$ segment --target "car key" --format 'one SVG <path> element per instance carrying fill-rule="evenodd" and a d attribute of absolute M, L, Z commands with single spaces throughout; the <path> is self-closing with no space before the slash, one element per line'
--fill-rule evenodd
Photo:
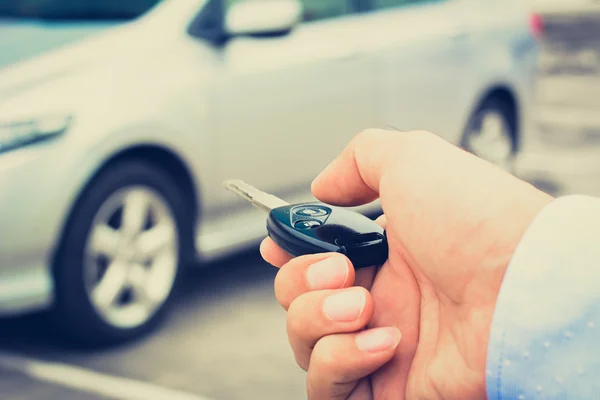
<path fill-rule="evenodd" d="M 379 266 L 387 260 L 388 254 L 388 245 L 384 229 L 371 219 L 361 214 L 342 207 L 335 207 L 319 202 L 310 202 L 295 204 L 290 204 L 275 196 L 259 190 L 240 180 L 229 180 L 223 183 L 225 187 L 249 201 L 256 207 L 268 212 L 267 229 L 269 237 L 283 249 L 293 256 L 330 252 L 337 252 L 346 255 L 357 269 L 370 266 Z"/>

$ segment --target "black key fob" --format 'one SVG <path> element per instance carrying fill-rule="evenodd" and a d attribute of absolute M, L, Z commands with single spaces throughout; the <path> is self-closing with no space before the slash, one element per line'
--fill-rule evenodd
<path fill-rule="evenodd" d="M 357 269 L 370 266 L 378 266 L 384 263 L 388 257 L 388 245 L 384 229 L 372 220 L 362 214 L 343 208 L 316 202 L 289 205 L 276 208 L 270 211 L 267 221 L 267 228 L 269 236 L 282 248 L 293 256 L 330 252 L 337 252 L 346 255 Z"/>

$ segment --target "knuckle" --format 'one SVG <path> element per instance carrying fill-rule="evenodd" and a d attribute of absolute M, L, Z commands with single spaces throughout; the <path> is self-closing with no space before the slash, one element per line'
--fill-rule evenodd
<path fill-rule="evenodd" d="M 307 371 L 309 370 L 310 364 L 310 353 L 308 356 L 304 353 L 299 353 L 301 352 L 294 351 L 294 358 L 297 364 L 302 370 Z"/>
<path fill-rule="evenodd" d="M 285 282 L 286 278 L 285 276 L 286 274 L 283 268 L 278 271 L 275 277 L 274 282 L 274 291 L 275 297 L 277 301 L 284 309 L 288 310 L 291 301 L 289 297 L 289 291 L 285 289 L 286 285 Z"/>
<path fill-rule="evenodd" d="M 384 132 L 384 130 L 379 128 L 366 128 L 359 133 L 359 136 L 371 136 L 381 134 L 379 133 Z"/>
<path fill-rule="evenodd" d="M 390 170 L 383 174 L 380 180 L 380 193 L 395 193 L 397 187 L 399 187 L 398 177 L 396 173 L 395 173 L 398 168 L 400 160 L 391 166 Z M 403 193 L 400 193 L 396 198 L 397 201 L 399 201 L 403 198 L 399 196 Z M 387 223 L 387 216 L 385 219 Z"/>
<path fill-rule="evenodd" d="M 324 372 L 328 374 L 339 369 L 340 363 L 337 352 L 335 350 L 335 344 L 336 336 L 325 336 L 318 341 L 314 347 L 311 359 L 311 364 L 318 365 L 319 371 Z"/>
<path fill-rule="evenodd" d="M 309 370 L 306 376 L 306 390 L 307 400 L 315 400 L 330 399 L 331 397 L 327 392 L 323 393 L 324 391 L 323 385 L 322 378 L 319 374 L 315 374 L 312 370 Z"/>
<path fill-rule="evenodd" d="M 296 314 L 292 312 L 294 303 L 293 302 L 288 311 L 286 318 L 286 328 L 288 336 L 292 336 L 297 337 L 301 331 L 302 327 L 302 323 L 301 322 Z"/>
<path fill-rule="evenodd" d="M 318 399 L 319 393 L 316 387 L 315 380 L 315 376 L 309 372 L 306 377 L 306 388 L 307 400 L 314 400 Z"/>
<path fill-rule="evenodd" d="M 300 296 L 291 303 L 287 311 L 287 315 L 286 320 L 288 333 L 301 338 L 305 336 L 305 332 L 309 330 L 309 322 L 315 320 L 315 318 L 311 318 L 311 309 L 305 295 Z"/>
<path fill-rule="evenodd" d="M 418 131 L 413 131 L 407 136 L 407 140 L 410 145 L 418 147 L 422 147 L 427 148 L 435 141 L 439 139 L 439 137 L 431 132 L 424 130 L 416 130 Z"/>
<path fill-rule="evenodd" d="M 386 130 L 377 128 L 368 128 L 361 131 L 356 135 L 355 139 L 359 145 L 363 143 L 369 143 L 374 139 L 382 135 L 389 135 L 390 132 Z"/>

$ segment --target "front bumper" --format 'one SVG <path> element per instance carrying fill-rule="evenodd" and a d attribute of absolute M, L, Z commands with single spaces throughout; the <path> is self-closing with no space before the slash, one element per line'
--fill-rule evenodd
<path fill-rule="evenodd" d="M 60 155 L 60 150 L 57 140 L 13 151 L 0 155 L 0 315 L 10 315 L 43 309 L 51 305 L 53 298 L 53 282 L 50 267 L 52 255 L 63 214 L 56 206 L 57 191 L 61 190 L 57 159 Z"/>

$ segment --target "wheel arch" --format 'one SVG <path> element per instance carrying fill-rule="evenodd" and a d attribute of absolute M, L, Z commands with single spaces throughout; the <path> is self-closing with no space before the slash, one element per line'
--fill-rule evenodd
<path fill-rule="evenodd" d="M 497 99 L 507 105 L 510 113 L 510 117 L 513 128 L 513 137 L 515 148 L 514 150 L 517 151 L 519 147 L 520 141 L 522 118 L 520 110 L 521 105 L 515 90 L 506 84 L 497 84 L 490 87 L 480 95 L 473 110 L 469 116 L 469 120 L 479 109 L 492 99 Z M 467 126 L 468 122 L 464 125 Z"/>
<path fill-rule="evenodd" d="M 154 143 L 150 144 L 136 144 L 120 149 L 106 157 L 84 182 L 70 205 L 56 237 L 56 244 L 51 255 L 51 264 L 54 269 L 57 265 L 57 261 L 64 247 L 64 240 L 65 234 L 74 216 L 75 211 L 89 189 L 99 176 L 115 164 L 127 160 L 139 160 L 151 163 L 162 169 L 171 176 L 176 184 L 182 191 L 193 220 L 193 233 L 196 234 L 196 222 L 200 216 L 200 193 L 190 168 L 184 160 L 174 151 L 165 146 Z M 195 255 L 195 237 L 192 237 L 192 254 L 187 255 L 188 261 L 192 260 Z"/>

